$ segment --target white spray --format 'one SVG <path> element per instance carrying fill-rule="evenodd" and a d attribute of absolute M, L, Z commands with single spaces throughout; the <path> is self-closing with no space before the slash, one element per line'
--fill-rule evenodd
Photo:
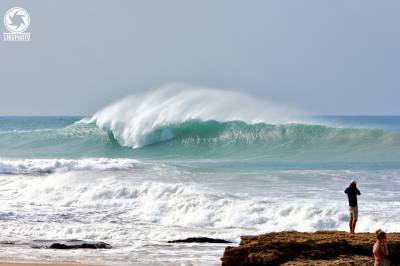
<path fill-rule="evenodd" d="M 197 87 L 191 87 L 184 85 L 178 85 L 174 84 L 165 86 L 157 90 L 142 94 L 132 96 L 122 99 L 98 112 L 90 119 L 85 121 L 94 122 L 101 128 L 111 132 L 121 145 L 135 148 L 150 144 L 146 137 L 150 133 L 155 129 L 165 126 L 184 122 L 192 120 L 197 120 L 206 121 L 210 120 L 223 121 L 243 121 L 250 124 L 262 122 L 273 124 L 291 123 L 298 122 L 292 115 L 294 112 L 266 101 L 257 99 L 251 96 L 236 92 Z M 174 137 L 166 132 L 164 138 L 167 139 Z"/>

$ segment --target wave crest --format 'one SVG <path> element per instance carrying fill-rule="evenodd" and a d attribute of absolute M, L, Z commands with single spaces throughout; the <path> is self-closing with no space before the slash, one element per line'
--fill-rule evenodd
<path fill-rule="evenodd" d="M 206 121 L 213 120 L 221 122 L 236 121 L 241 121 L 251 124 L 264 122 L 272 124 L 297 122 L 288 109 L 266 101 L 262 101 L 248 95 L 235 92 L 215 90 L 213 89 L 189 87 L 182 85 L 169 85 L 155 91 L 148 93 L 125 98 L 109 106 L 98 112 L 90 119 L 83 120 L 83 122 L 95 122 L 99 127 L 112 133 L 114 137 L 121 145 L 136 148 L 154 143 L 152 136 L 156 132 L 162 134 L 161 139 L 168 139 L 172 138 L 168 131 L 163 131 L 159 129 L 171 125 L 184 123 L 193 120 Z"/>

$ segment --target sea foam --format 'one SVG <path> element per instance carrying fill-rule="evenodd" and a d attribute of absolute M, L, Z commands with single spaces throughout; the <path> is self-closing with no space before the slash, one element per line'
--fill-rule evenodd
<path fill-rule="evenodd" d="M 88 158 L 84 159 L 0 159 L 0 174 L 35 174 L 52 173 L 56 171 L 64 171 L 62 172 L 81 170 L 97 170 L 101 171 L 108 170 L 125 170 L 137 167 L 142 164 L 140 161 L 132 159 L 98 158 Z"/>
<path fill-rule="evenodd" d="M 273 192 L 255 195 L 243 192 L 228 192 L 199 183 L 189 182 L 145 181 L 141 174 L 130 174 L 120 175 L 104 172 L 82 171 L 70 171 L 50 174 L 46 176 L 35 176 L 10 179 L 6 177 L 1 177 L 3 196 L 9 200 L 3 200 L 4 211 L 0 213 L 0 218 L 5 219 L 17 218 L 20 222 L 30 222 L 38 219 L 46 223 L 68 223 L 72 221 L 83 223 L 89 219 L 94 223 L 108 223 L 125 224 L 129 221 L 164 226 L 181 226 L 187 228 L 231 230 L 230 229 L 249 229 L 257 231 L 292 230 L 306 231 L 346 229 L 348 218 L 345 195 L 342 191 L 340 201 L 333 198 L 329 201 L 323 201 L 324 193 L 317 194 L 312 197 L 305 190 L 303 196 L 291 201 L 284 193 L 277 197 Z M 378 205 L 373 201 L 361 198 L 363 209 L 361 213 L 363 218 L 358 225 L 360 231 L 373 231 L 376 226 L 383 225 L 391 231 L 399 223 L 395 220 L 378 219 L 391 213 L 388 202 L 383 205 L 379 217 L 373 211 Z M 82 235 L 70 235 L 62 231 L 57 233 L 59 238 L 82 237 Z M 108 235 L 112 239 L 117 241 L 119 236 Z M 230 238 L 239 237 L 231 234 Z M 145 230 L 144 227 L 136 230 Z M 31 230 L 27 227 L 23 230 Z"/>

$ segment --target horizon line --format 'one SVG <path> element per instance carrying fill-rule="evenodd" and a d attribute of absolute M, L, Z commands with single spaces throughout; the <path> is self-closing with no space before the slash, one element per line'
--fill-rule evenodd
<path fill-rule="evenodd" d="M 396 117 L 400 116 L 400 114 L 316 114 L 312 115 L 308 115 L 300 116 L 301 117 L 316 117 L 314 116 L 323 117 L 333 117 L 337 116 L 348 117 L 385 117 L 383 116 L 390 117 Z M 0 117 L 90 117 L 94 115 L 85 115 L 77 114 L 71 115 L 73 114 L 61 115 L 7 115 L 9 114 L 4 115 L 0 114 Z"/>

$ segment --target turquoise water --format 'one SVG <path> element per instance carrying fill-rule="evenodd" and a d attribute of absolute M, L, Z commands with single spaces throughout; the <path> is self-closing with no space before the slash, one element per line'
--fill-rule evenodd
<path fill-rule="evenodd" d="M 79 123 L 84 117 L 0 117 L 0 157 L 13 158 L 73 158 L 96 157 L 118 158 L 122 157 L 140 159 L 196 162 L 200 164 L 220 164 L 222 168 L 228 162 L 236 161 L 238 167 L 279 168 L 327 168 L 375 168 L 380 169 L 400 167 L 400 116 L 341 116 L 326 117 L 312 117 L 321 124 L 282 124 L 278 125 L 262 123 L 250 124 L 241 121 L 219 122 L 214 120 L 206 121 L 195 120 L 158 127 L 140 137 L 145 145 L 135 148 L 125 147 L 121 140 L 117 139 L 112 131 L 100 129 L 95 123 Z"/>

